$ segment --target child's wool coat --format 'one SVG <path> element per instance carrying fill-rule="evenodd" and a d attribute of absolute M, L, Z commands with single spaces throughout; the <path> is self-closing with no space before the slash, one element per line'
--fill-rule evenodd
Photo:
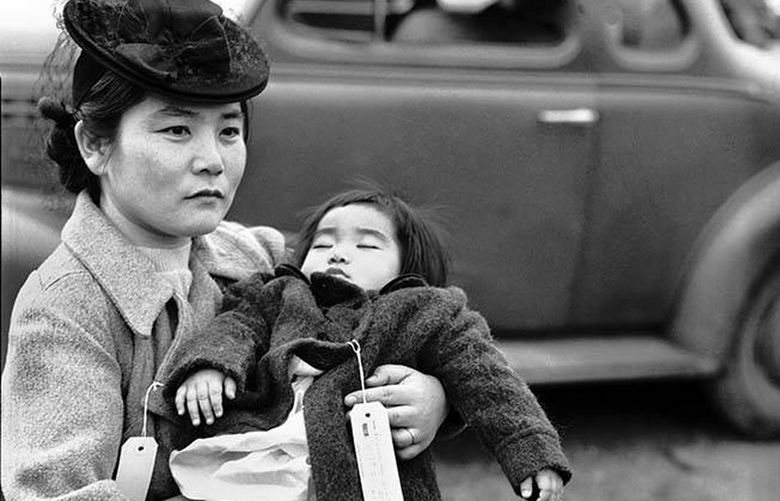
<path fill-rule="evenodd" d="M 314 381 L 304 398 L 304 414 L 317 501 L 362 500 L 358 471 L 343 399 L 346 394 L 360 388 L 357 358 L 347 342 L 354 339 L 360 343 L 365 373 L 370 374 L 380 364 L 404 364 L 439 378 L 452 406 L 494 454 L 517 493 L 522 480 L 543 468 L 554 468 L 567 481 L 571 474 L 557 434 L 526 384 L 517 376 L 492 341 L 489 329 L 482 315 L 468 309 L 466 296 L 459 288 L 432 288 L 417 276 L 401 276 L 376 293 L 369 293 L 336 277 L 314 272 L 310 282 L 295 268 L 284 266 L 277 268 L 277 278 L 265 283 L 266 276 L 257 275 L 226 293 L 223 311 L 208 328 L 176 347 L 163 370 L 166 400 L 157 400 L 154 409 L 176 419 L 171 397 L 183 380 L 195 370 L 212 366 L 235 379 L 239 388 L 237 399 L 228 402 L 225 415 L 203 431 L 209 435 L 268 429 L 283 423 L 294 401 L 287 369 L 293 354 L 325 372 Z M 412 460 L 397 462 L 406 501 L 440 499 L 430 452 L 426 451 Z"/>

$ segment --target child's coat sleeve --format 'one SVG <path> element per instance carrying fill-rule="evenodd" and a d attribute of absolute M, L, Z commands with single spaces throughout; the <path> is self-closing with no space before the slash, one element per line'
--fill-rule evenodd
<path fill-rule="evenodd" d="M 449 402 L 497 459 L 515 491 L 519 494 L 522 480 L 544 468 L 556 470 L 566 483 L 571 478 L 571 471 L 561 446 L 559 436 L 528 386 L 510 366 L 505 357 L 495 344 L 486 321 L 481 315 L 464 306 L 453 317 L 451 326 L 434 339 L 430 352 L 435 354 L 431 361 L 430 373 L 439 378 L 445 389 Z"/>
<path fill-rule="evenodd" d="M 264 291 L 263 286 L 270 275 L 258 273 L 248 279 L 233 285 L 226 290 L 221 313 L 205 326 L 172 347 L 166 366 L 163 370 L 166 393 L 172 395 L 185 379 L 197 370 L 208 368 L 219 370 L 236 381 L 239 391 L 243 391 L 247 384 L 247 376 L 256 363 L 258 356 L 263 354 L 268 348 L 270 334 L 262 314 L 261 307 Z"/>

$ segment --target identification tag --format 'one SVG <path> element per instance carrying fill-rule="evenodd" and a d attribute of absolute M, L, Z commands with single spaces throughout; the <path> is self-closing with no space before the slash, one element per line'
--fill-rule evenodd
<path fill-rule="evenodd" d="M 351 427 L 358 465 L 364 501 L 403 501 L 403 498 L 389 424 L 388 413 L 384 406 L 378 402 L 368 402 L 355 404 L 350 413 Z"/>
<path fill-rule="evenodd" d="M 145 501 L 152 476 L 158 445 L 153 437 L 130 437 L 123 445 L 120 452 L 119 463 L 115 480 L 120 490 L 132 501 Z"/>

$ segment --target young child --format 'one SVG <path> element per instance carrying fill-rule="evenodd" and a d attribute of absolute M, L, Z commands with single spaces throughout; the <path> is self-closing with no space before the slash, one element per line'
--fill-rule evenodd
<path fill-rule="evenodd" d="M 224 298 L 223 313 L 198 335 L 174 347 L 162 370 L 165 396 L 173 400 L 180 417 L 188 409 L 193 425 L 198 426 L 201 412 L 209 425 L 201 430 L 202 437 L 170 457 L 171 469 L 185 496 L 200 499 L 227 498 L 279 499 L 362 500 L 359 473 L 342 399 L 361 386 L 352 340 L 358 341 L 366 374 L 381 364 L 407 364 L 440 379 L 452 407 L 495 456 L 517 494 L 528 498 L 535 482 L 541 500 L 559 500 L 571 473 L 557 434 L 528 387 L 511 368 L 493 342 L 485 318 L 468 308 L 464 291 L 446 285 L 448 260 L 445 248 L 422 216 L 397 196 L 377 190 L 353 190 L 332 197 L 305 221 L 295 259 L 301 269 L 283 264 L 272 277 L 257 275 L 233 287 Z M 397 463 L 405 500 L 440 499 L 429 450 L 411 460 Z"/>

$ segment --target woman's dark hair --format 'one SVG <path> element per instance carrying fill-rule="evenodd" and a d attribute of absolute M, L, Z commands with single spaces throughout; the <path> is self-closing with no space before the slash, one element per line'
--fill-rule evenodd
<path fill-rule="evenodd" d="M 82 120 L 87 133 L 99 138 L 113 142 L 116 138 L 120 121 L 125 112 L 144 98 L 146 91 L 107 71 L 92 88 L 77 110 L 69 110 L 63 102 L 49 97 L 42 98 L 37 105 L 43 116 L 54 121 L 54 125 L 50 132 L 46 145 L 46 154 L 59 165 L 59 181 L 69 192 L 78 193 L 86 188 L 95 202 L 98 202 L 100 193 L 99 180 L 88 168 L 81 156 L 76 141 L 74 127 L 78 121 Z"/>
<path fill-rule="evenodd" d="M 375 206 L 391 218 L 396 228 L 396 237 L 401 247 L 401 274 L 417 274 L 425 278 L 430 285 L 441 287 L 446 285 L 448 277 L 450 258 L 440 236 L 441 230 L 422 210 L 414 208 L 399 196 L 377 188 L 351 190 L 337 194 L 318 207 L 305 219 L 297 241 L 294 262 L 297 266 L 301 266 L 312 243 L 318 226 L 323 217 L 332 209 L 357 204 L 365 204 Z"/>

